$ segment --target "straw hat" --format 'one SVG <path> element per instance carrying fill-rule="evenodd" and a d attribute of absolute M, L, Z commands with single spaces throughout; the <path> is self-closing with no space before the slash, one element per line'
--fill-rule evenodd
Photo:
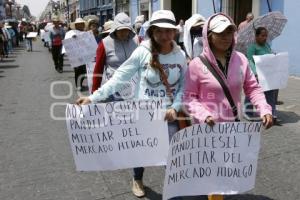
<path fill-rule="evenodd" d="M 111 29 L 114 22 L 112 20 L 108 20 L 110 21 L 105 22 L 103 26 L 103 31 L 100 33 L 109 33 Z"/>
<path fill-rule="evenodd" d="M 74 23 L 73 21 L 70 25 L 70 28 L 73 30 L 77 29 L 75 27 L 76 24 L 82 24 L 80 23 L 84 24 L 84 29 L 88 28 L 87 27 L 87 22 L 81 18 L 77 18 Z"/>

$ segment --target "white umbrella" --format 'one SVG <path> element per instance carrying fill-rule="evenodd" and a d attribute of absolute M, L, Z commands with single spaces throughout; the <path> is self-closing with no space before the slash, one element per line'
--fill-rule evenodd
<path fill-rule="evenodd" d="M 273 11 L 275 12 L 270 12 L 264 15 L 259 17 L 251 22 L 243 29 L 238 33 L 236 49 L 246 54 L 247 48 L 250 44 L 255 43 L 255 30 L 259 27 L 265 27 L 268 31 L 268 41 L 272 41 L 272 40 L 280 35 L 287 21 L 287 19 L 282 13 L 278 11 Z"/>

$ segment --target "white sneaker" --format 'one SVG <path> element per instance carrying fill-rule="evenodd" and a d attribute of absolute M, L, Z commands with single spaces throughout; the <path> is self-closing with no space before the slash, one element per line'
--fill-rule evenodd
<path fill-rule="evenodd" d="M 143 184 L 141 180 L 135 180 L 133 179 L 132 191 L 135 196 L 140 198 L 141 197 L 145 196 L 145 192 Z"/>

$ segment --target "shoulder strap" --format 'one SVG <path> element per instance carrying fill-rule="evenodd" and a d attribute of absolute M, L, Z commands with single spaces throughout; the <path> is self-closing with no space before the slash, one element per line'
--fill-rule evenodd
<path fill-rule="evenodd" d="M 220 84 L 228 101 L 229 102 L 232 109 L 233 114 L 235 118 L 235 121 L 240 121 L 238 117 L 238 113 L 237 108 L 234 102 L 230 92 L 227 86 L 222 78 L 218 73 L 212 66 L 204 56 L 200 55 L 199 58 L 200 58 L 202 62 L 213 75 L 218 81 Z"/>

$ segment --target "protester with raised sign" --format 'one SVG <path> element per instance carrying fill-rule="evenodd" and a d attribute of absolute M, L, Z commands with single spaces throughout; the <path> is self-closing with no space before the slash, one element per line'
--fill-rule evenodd
<path fill-rule="evenodd" d="M 250 45 L 247 50 L 247 57 L 249 61 L 252 72 L 253 72 L 257 78 L 257 75 L 256 68 L 253 56 L 256 55 L 260 55 L 271 54 L 272 52 L 270 45 L 267 42 L 268 32 L 266 28 L 262 27 L 258 27 L 255 32 L 255 37 L 256 41 L 255 43 Z M 276 95 L 278 91 L 278 88 L 277 90 L 273 90 L 265 91 L 265 96 L 268 103 L 272 108 L 272 112 L 274 119 L 274 124 L 279 126 L 282 125 L 278 122 L 276 112 L 276 102 L 277 98 Z M 252 105 L 249 101 L 247 97 L 245 100 L 245 106 L 246 110 L 245 115 L 250 118 L 254 116 L 250 115 L 253 113 L 252 108 L 253 110 Z"/>
<path fill-rule="evenodd" d="M 138 45 L 138 39 L 132 27 L 130 18 L 127 14 L 123 13 L 119 13 L 119 14 L 115 16 L 114 22 L 111 26 L 110 34 L 102 40 L 98 47 L 96 55 L 96 62 L 93 76 L 92 93 L 96 90 L 101 86 L 101 82 L 105 82 L 112 77 L 116 69 L 126 60 L 127 60 L 132 53 Z"/>
<path fill-rule="evenodd" d="M 186 60 L 183 52 L 174 40 L 176 33 L 176 21 L 173 13 L 168 10 L 160 10 L 153 13 L 150 22 L 150 26 L 147 32 L 150 39 L 143 42 L 141 44 L 132 54 L 129 59 L 122 64 L 115 72 L 112 78 L 99 89 L 88 97 L 81 97 L 77 100 L 76 104 L 84 104 L 95 103 L 100 101 L 104 101 L 121 88 L 124 83 L 130 81 L 132 76 L 138 72 L 137 86 L 133 96 L 136 99 L 162 99 L 165 104 L 166 110 L 165 118 L 168 122 L 169 134 L 169 139 L 175 134 L 178 129 L 178 125 L 176 120 L 177 112 L 181 109 L 183 85 L 184 79 L 184 74 L 186 70 Z M 143 176 L 144 168 L 134 168 L 134 175 L 132 191 L 135 196 L 140 197 L 144 196 L 145 192 L 142 180 Z"/>
<path fill-rule="evenodd" d="M 83 82 L 86 76 L 87 71 L 86 70 L 86 65 L 79 65 L 81 66 L 74 67 L 75 79 L 75 85 L 77 89 L 78 90 L 83 91 L 87 90 L 87 87 L 83 86 Z M 87 22 L 81 18 L 78 18 L 74 21 L 76 22 L 71 23 L 71 29 L 73 29 L 69 31 L 70 35 L 72 35 L 73 38 L 80 37 L 79 34 L 81 32 L 86 31 L 87 26 Z M 67 38 L 68 33 L 67 31 L 65 39 Z M 79 84 L 78 82 L 79 80 Z"/>
<path fill-rule="evenodd" d="M 247 58 L 241 53 L 234 50 L 236 42 L 236 35 L 237 27 L 229 17 L 221 12 L 210 17 L 206 22 L 203 29 L 203 51 L 201 55 L 195 58 L 189 63 L 189 67 L 185 76 L 184 103 L 195 123 L 206 123 L 212 127 L 217 122 L 222 122 L 239 121 L 239 117 L 241 112 L 241 96 L 242 90 L 248 96 L 259 112 L 265 127 L 269 129 L 272 125 L 271 107 L 267 103 L 262 90 L 258 84 L 248 64 Z"/>
<path fill-rule="evenodd" d="M 54 62 L 55 68 L 55 70 L 62 74 L 63 71 L 63 63 L 62 44 L 62 40 L 63 40 L 65 36 L 65 32 L 63 28 L 61 27 L 60 26 L 60 20 L 58 16 L 53 16 L 52 21 L 53 25 L 54 26 L 49 29 L 50 44 L 49 45 L 51 49 L 52 57 Z"/>

